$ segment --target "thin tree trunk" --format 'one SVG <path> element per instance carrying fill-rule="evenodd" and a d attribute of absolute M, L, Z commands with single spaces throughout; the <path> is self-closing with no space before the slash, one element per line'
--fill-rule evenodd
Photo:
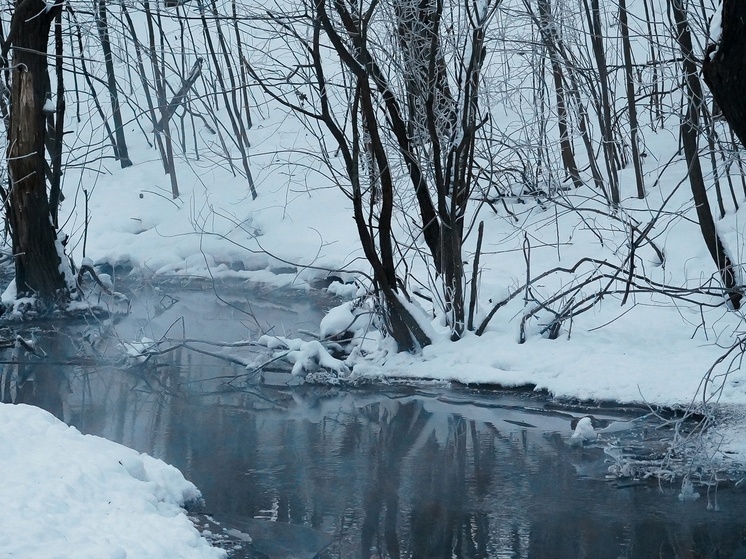
<path fill-rule="evenodd" d="M 235 37 L 240 69 L 239 67 L 240 84 L 244 109 L 246 116 L 246 128 L 251 129 L 253 125 L 251 114 L 248 91 L 248 83 L 246 70 L 244 62 L 245 58 L 243 50 L 243 44 L 239 27 L 239 20 L 237 10 L 236 1 L 232 0 L 231 4 L 232 8 L 233 21 Z"/>
<path fill-rule="evenodd" d="M 608 71 L 604 49 L 603 32 L 600 17 L 600 8 L 598 0 L 591 0 L 591 6 L 584 0 L 585 8 L 590 31 L 592 48 L 597 70 L 601 97 L 599 101 L 599 108 L 600 114 L 599 123 L 601 127 L 606 165 L 609 178 L 609 184 L 612 206 L 617 207 L 620 201 L 620 195 L 618 179 L 616 145 L 613 132 L 611 99 L 609 91 Z"/>
<path fill-rule="evenodd" d="M 132 162 L 129 158 L 124 132 L 124 127 L 122 119 L 118 95 L 118 88 L 113 63 L 112 53 L 108 29 L 106 0 L 96 0 L 96 15 L 98 32 L 102 47 L 107 77 L 107 85 L 111 101 L 112 109 L 112 117 L 114 121 L 114 131 L 116 138 L 115 156 L 120 160 L 121 167 L 124 168 L 131 166 Z"/>
<path fill-rule="evenodd" d="M 657 24 L 655 7 L 653 3 L 649 4 L 649 0 L 643 0 L 645 15 L 645 19 L 648 32 L 648 40 L 650 44 L 650 63 L 652 66 L 652 84 L 650 96 L 649 111 L 651 127 L 656 130 L 655 122 L 659 125 L 663 125 L 662 98 L 661 100 L 663 86 L 659 82 L 659 77 L 658 62 L 660 58 L 660 45 L 664 43 L 658 39 L 657 31 L 654 31 Z"/>
<path fill-rule="evenodd" d="M 55 49 L 56 55 L 55 62 L 57 85 L 55 115 L 48 116 L 48 125 L 51 129 L 51 137 L 53 146 L 50 155 L 52 159 L 52 174 L 49 194 L 50 200 L 50 210 L 54 227 L 58 228 L 58 211 L 62 196 L 61 188 L 63 140 L 65 109 L 65 92 L 63 74 L 63 58 L 62 12 L 60 9 L 55 18 Z"/>
<path fill-rule="evenodd" d="M 556 39 L 556 31 L 552 18 L 549 0 L 539 0 L 538 5 L 540 18 L 539 22 L 542 39 L 550 57 L 557 104 L 558 126 L 560 137 L 561 156 L 566 173 L 570 176 L 576 189 L 583 186 L 575 159 L 573 146 L 570 137 L 568 125 L 568 112 L 564 85 L 565 81 L 557 50 Z"/>
<path fill-rule="evenodd" d="M 139 74 L 149 113 L 156 141 L 156 146 L 162 159 L 162 163 L 165 171 L 167 167 L 165 156 L 165 151 L 160 134 L 156 132 L 157 117 L 151 94 L 151 88 L 149 84 L 142 59 L 142 54 L 141 43 L 137 36 L 137 32 L 126 5 L 122 2 L 121 8 L 131 36 L 135 51 L 135 58 L 137 65 L 137 73 Z"/>
<path fill-rule="evenodd" d="M 233 88 L 233 99 L 234 103 L 231 103 L 221 69 L 217 53 L 212 40 L 205 12 L 203 11 L 201 17 L 203 25 L 204 36 L 212 59 L 214 64 L 214 69 L 223 98 L 226 110 L 228 114 L 232 129 L 235 136 L 234 141 L 240 152 L 242 165 L 248 182 L 252 199 L 256 199 L 257 194 L 249 164 L 246 141 L 246 135 L 240 113 L 234 113 L 235 95 L 235 88 Z M 218 19 L 217 5 L 213 0 L 212 5 L 213 14 L 217 23 Z M 231 82 L 235 85 L 235 79 L 229 63 L 229 74 Z M 224 41 L 220 28 L 218 26 L 218 36 L 222 46 Z M 227 58 L 227 51 L 225 55 Z"/>
<path fill-rule="evenodd" d="M 479 266 L 484 229 L 484 221 L 480 221 L 478 228 L 478 232 L 476 248 L 474 256 L 471 281 L 470 290 L 470 294 L 467 323 L 467 327 L 469 331 L 474 331 L 474 318 L 476 307 L 478 292 L 478 282 Z"/>
<path fill-rule="evenodd" d="M 631 149 L 637 189 L 637 196 L 641 199 L 645 197 L 644 181 L 642 169 L 642 164 L 639 149 L 639 141 L 638 137 L 639 131 L 637 115 L 631 45 L 629 34 L 628 16 L 626 4 L 626 0 L 618 0 L 619 4 L 619 16 L 621 24 L 627 96 L 628 113 L 630 128 L 630 137 Z"/>
<path fill-rule="evenodd" d="M 706 106 L 703 102 L 700 106 L 700 110 L 703 122 L 702 127 L 704 129 L 708 145 L 708 150 L 712 171 L 712 176 L 719 212 L 719 219 L 725 218 L 726 212 L 721 186 L 720 175 L 717 162 L 716 153 L 715 132 L 712 121 L 709 114 Z"/>
<path fill-rule="evenodd" d="M 154 18 L 150 6 L 149 0 L 144 0 L 143 5 L 146 17 L 149 45 L 149 55 L 154 74 L 156 97 L 159 109 L 161 113 L 167 107 L 165 78 L 161 64 L 163 64 L 163 52 L 159 61 L 156 49 Z M 158 145 L 161 150 L 162 159 L 165 173 L 169 175 L 173 199 L 178 198 L 179 194 L 170 135 L 170 128 L 167 122 L 161 130 L 154 126 L 154 131 Z M 163 50 L 163 43 L 161 39 L 161 50 Z M 162 27 L 158 23 L 159 30 Z"/>
<path fill-rule="evenodd" d="M 82 73 L 91 93 L 91 98 L 102 121 L 113 150 L 116 156 L 118 150 L 115 138 L 111 127 L 99 100 L 97 91 L 94 86 L 91 75 L 88 71 L 86 63 L 86 57 L 83 40 L 83 36 L 80 23 L 77 19 L 76 13 L 71 6 L 67 6 L 68 14 L 73 18 L 76 29 L 75 35 L 77 39 Z M 77 104 L 78 112 L 80 109 L 79 100 Z M 78 122 L 80 122 L 80 116 L 78 113 Z"/>

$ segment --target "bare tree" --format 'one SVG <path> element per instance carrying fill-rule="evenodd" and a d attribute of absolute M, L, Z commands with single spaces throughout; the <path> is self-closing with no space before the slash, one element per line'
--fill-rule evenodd
<path fill-rule="evenodd" d="M 96 0 L 95 10 L 97 29 L 103 52 L 106 71 L 107 85 L 110 96 L 116 141 L 115 146 L 115 154 L 123 169 L 133 164 L 129 158 L 119 100 L 119 92 L 114 68 L 107 13 L 107 0 Z"/>
<path fill-rule="evenodd" d="M 644 198 L 645 194 L 642 167 L 642 163 L 639 151 L 639 128 L 637 114 L 637 106 L 635 92 L 635 87 L 632 57 L 632 52 L 626 0 L 619 0 L 619 19 L 621 25 L 623 48 L 628 113 L 630 128 L 630 140 L 633 164 L 635 172 L 637 191 L 638 198 Z"/>
<path fill-rule="evenodd" d="M 743 94 L 746 82 L 746 5 L 735 0 L 723 0 L 715 24 L 715 32 L 721 31 L 720 37 L 712 37 L 713 42 L 708 45 L 702 66 L 704 79 L 711 91 L 720 110 L 744 146 L 746 146 L 746 101 Z"/>
<path fill-rule="evenodd" d="M 486 54 L 487 26 L 499 3 L 445 3 L 441 0 L 356 3 L 346 0 L 326 0 L 313 4 L 310 20 L 312 39 L 307 39 L 298 30 L 298 20 L 274 15 L 282 30 L 304 46 L 310 62 L 300 63 L 286 74 L 252 71 L 267 93 L 302 115 L 310 125 L 320 124 L 334 139 L 344 164 L 344 179 L 338 181 L 353 204 L 354 217 L 365 255 L 371 265 L 391 331 L 401 350 L 413 350 L 430 342 L 406 307 L 406 283 L 396 258 L 422 239 L 435 272 L 435 289 L 454 341 L 462 337 L 466 328 L 466 295 L 463 244 L 470 227 L 469 203 L 483 165 L 491 165 L 479 145 L 489 133 L 490 116 L 481 106 L 482 70 Z M 330 47 L 344 67 L 344 86 L 327 76 L 326 49 Z M 410 224 L 412 240 L 397 240 L 394 222 L 398 219 Z M 393 55 L 386 37 L 397 38 Z M 336 162 L 328 160 L 331 169 L 336 169 Z"/>
<path fill-rule="evenodd" d="M 561 45 L 558 44 L 560 40 L 553 19 L 549 0 L 538 0 L 539 17 L 537 21 L 541 35 L 543 44 L 547 51 L 550 62 L 556 97 L 556 107 L 562 159 L 565 170 L 572 180 L 576 188 L 583 185 L 575 158 L 569 127 L 568 105 L 565 85 L 566 81 L 560 54 Z M 524 2 L 530 14 L 532 8 L 528 2 Z"/>
<path fill-rule="evenodd" d="M 609 187 L 611 202 L 614 207 L 618 206 L 621 201 L 618 174 L 618 148 L 614 133 L 612 118 L 612 104 L 608 69 L 605 50 L 604 31 L 601 19 L 601 8 L 598 0 L 591 0 L 590 7 L 587 0 L 583 0 L 590 36 L 590 40 L 596 68 L 598 83 L 600 90 L 599 109 L 599 124 L 603 137 L 603 148 L 609 181 Z"/>
<path fill-rule="evenodd" d="M 15 261 L 16 285 L 19 296 L 35 295 L 45 302 L 67 298 L 68 288 L 62 271 L 61 246 L 58 242 L 48 198 L 45 171 L 47 164 L 45 153 L 45 141 L 47 134 L 45 113 L 53 110 L 48 72 L 47 51 L 51 25 L 61 8 L 61 4 L 48 4 L 41 0 L 16 0 L 9 31 L 2 47 L 3 65 L 11 67 L 10 110 L 7 155 L 9 179 L 8 192 L 3 193 Z"/>
<path fill-rule="evenodd" d="M 669 0 L 676 24 L 677 39 L 683 59 L 682 66 L 684 81 L 686 110 L 681 126 L 681 136 L 689 171 L 689 179 L 701 232 L 706 245 L 721 276 L 730 303 L 734 309 L 739 309 L 742 296 L 738 289 L 733 263 L 726 253 L 715 226 L 700 165 L 698 145 L 700 114 L 700 109 L 703 99 L 702 88 L 695 61 L 686 10 L 682 0 Z"/>

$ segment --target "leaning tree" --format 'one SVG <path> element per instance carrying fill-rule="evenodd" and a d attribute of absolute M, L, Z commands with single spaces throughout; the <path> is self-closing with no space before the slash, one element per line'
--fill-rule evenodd
<path fill-rule="evenodd" d="M 19 296 L 35 296 L 47 303 L 66 298 L 70 288 L 65 279 L 62 245 L 58 241 L 47 192 L 45 142 L 47 138 L 47 113 L 52 111 L 47 52 L 51 26 L 62 9 L 62 3 L 48 3 L 43 0 L 16 0 L 9 30 L 2 44 L 3 65 L 9 69 L 10 93 L 7 156 L 8 182 L 3 194 L 15 265 L 17 292 Z"/>

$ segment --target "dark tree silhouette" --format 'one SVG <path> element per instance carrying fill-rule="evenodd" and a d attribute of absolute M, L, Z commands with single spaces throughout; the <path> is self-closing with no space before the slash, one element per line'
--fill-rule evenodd
<path fill-rule="evenodd" d="M 743 94 L 746 83 L 746 3 L 736 0 L 723 0 L 721 8 L 722 33 L 715 43 L 708 45 L 702 68 L 704 79 L 722 113 L 743 145 L 746 146 L 746 98 Z"/>
<path fill-rule="evenodd" d="M 4 195 L 15 263 L 17 293 L 21 295 L 35 295 L 43 300 L 50 301 L 65 295 L 67 291 L 56 241 L 56 231 L 53 225 L 47 192 L 45 172 L 45 144 L 46 126 L 45 103 L 50 92 L 47 56 L 47 48 L 51 25 L 62 5 L 46 3 L 42 0 L 16 0 L 9 33 L 2 46 L 3 65 L 7 65 L 10 53 L 10 119 L 7 154 L 9 181 L 9 191 Z"/>
<path fill-rule="evenodd" d="M 682 0 L 671 0 L 670 3 L 676 23 L 677 37 L 683 59 L 682 63 L 686 100 L 686 113 L 681 126 L 681 136 L 689 171 L 689 179 L 701 232 L 709 252 L 718 269 L 729 300 L 734 309 L 740 309 L 742 296 L 738 289 L 733 265 L 717 233 L 709 203 L 699 160 L 698 143 L 699 118 L 703 94 L 694 59 L 691 35 L 686 11 Z"/>

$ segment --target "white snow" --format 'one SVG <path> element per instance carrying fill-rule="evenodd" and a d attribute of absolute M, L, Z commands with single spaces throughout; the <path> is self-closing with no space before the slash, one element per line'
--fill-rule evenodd
<path fill-rule="evenodd" d="M 598 438 L 598 435 L 593 427 L 591 418 L 586 416 L 579 419 L 573 433 L 570 438 L 570 443 L 572 444 L 581 445 L 587 442 L 592 441 Z"/>
<path fill-rule="evenodd" d="M 146 337 L 142 337 L 139 342 L 125 342 L 121 344 L 121 350 L 133 363 L 142 363 L 146 361 L 148 356 L 148 353 L 157 349 L 157 343 L 153 340 Z"/>
<path fill-rule="evenodd" d="M 122 170 L 114 159 L 98 158 L 93 169 L 71 168 L 66 172 L 61 220 L 70 238 L 66 248 L 78 263 L 85 256 L 96 263 L 128 264 L 138 277 L 178 275 L 242 279 L 264 284 L 308 289 L 310 281 L 331 275 L 346 283 L 333 282 L 331 290 L 347 298 L 362 294 L 369 270 L 358 241 L 349 199 L 334 185 L 313 155 L 322 150 L 314 136 L 255 87 L 257 106 L 251 108 L 254 125 L 248 132 L 251 145 L 250 164 L 258 193 L 256 201 L 250 197 L 246 180 L 232 175 L 213 148 L 202 147 L 198 160 L 190 147 L 175 162 L 181 196 L 174 200 L 156 150 L 148 146 L 134 125 L 126 130 L 132 167 Z M 521 317 L 538 306 L 521 293 L 497 312 L 481 338 L 470 332 L 462 341 L 450 343 L 441 310 L 420 297 L 406 303 L 435 342 L 419 355 L 395 354 L 390 343 L 369 328 L 376 324 L 365 304 L 355 312 L 349 303 L 332 310 L 320 326 L 320 340 L 350 328 L 357 344 L 346 364 L 354 377 L 387 375 L 502 384 L 507 386 L 530 385 L 559 397 L 683 406 L 707 401 L 736 406 L 746 405 L 746 373 L 723 362 L 708 382 L 701 382 L 709 368 L 737 339 L 744 326 L 743 312 L 728 312 L 724 306 L 704 307 L 653 293 L 633 293 L 623 307 L 621 293 L 605 295 L 592 309 L 562 324 L 558 339 L 550 341 L 542 331 L 552 316 L 540 310 L 526 324 L 526 343 L 518 344 Z M 582 257 L 621 265 L 629 252 L 629 223 L 636 222 L 639 230 L 655 219 L 650 237 L 665 255 L 665 264 L 645 242 L 636 250 L 637 270 L 657 282 L 697 290 L 717 274 L 699 231 L 682 156 L 676 156 L 678 115 L 664 129 L 644 131 L 647 156 L 643 170 L 649 195 L 642 201 L 633 197 L 634 172 L 631 165 L 619 172 L 623 206 L 614 216 L 591 187 L 566 192 L 560 205 L 506 202 L 515 220 L 498 203 L 496 212 L 484 207 L 477 219 L 486 222 L 475 321 L 477 326 L 493 306 L 526 281 L 525 239 L 530 245 L 531 277 L 556 267 L 572 268 Z M 731 206 L 717 225 L 730 254 L 739 263 L 746 263 L 746 238 L 742 231 L 743 204 L 738 212 Z M 545 299 L 599 271 L 598 264 L 585 264 L 574 274 L 549 275 L 532 287 L 534 296 Z M 320 346 L 294 345 L 287 338 L 266 343 L 290 354 L 299 371 L 328 359 Z M 416 278 L 408 287 L 437 301 L 442 295 L 420 259 L 406 253 L 407 277 Z M 523 113 L 513 109 L 518 97 L 495 107 L 496 129 L 505 135 L 518 134 L 527 126 Z M 468 281 L 476 242 L 474 233 L 464 244 Z M 410 217 L 398 216 L 397 237 L 406 244 Z M 734 437 L 728 448 L 746 458 L 746 439 Z M 723 301 L 717 297 L 693 293 L 688 298 L 715 305 Z M 601 289 L 603 281 L 587 285 L 576 296 L 589 296 Z M 200 142 L 218 141 L 198 126 Z M 510 64 L 496 64 L 493 80 Z M 109 144 L 101 139 L 102 155 L 110 156 Z M 87 244 L 83 255 L 84 224 L 88 221 Z M 717 13 L 713 19 L 712 35 L 717 37 Z M 329 361 L 335 370 L 344 370 L 339 361 Z M 90 198 L 86 215 L 83 188 Z M 163 20 L 178 32 L 176 20 Z"/>
<path fill-rule="evenodd" d="M 687 167 L 678 152 L 677 114 L 662 129 L 644 130 L 646 199 L 633 198 L 634 170 L 621 169 L 622 208 L 614 214 L 591 187 L 570 190 L 554 204 L 517 203 L 518 192 L 472 218 L 485 223 L 475 324 L 526 280 L 528 257 L 532 279 L 556 267 L 571 268 L 583 257 L 621 265 L 629 252 L 629 225 L 656 222 L 650 237 L 665 255 L 664 264 L 646 243 L 636 249 L 638 271 L 658 282 L 694 291 L 683 300 L 652 293 L 633 293 L 623 306 L 621 293 L 606 294 L 592 309 L 565 322 L 554 341 L 541 332 L 553 316 L 520 294 L 496 312 L 481 338 L 469 331 L 461 341 L 450 342 L 431 275 L 417 255 L 423 240 L 408 237 L 413 215 L 395 217 L 395 234 L 407 249 L 401 256 L 410 293 L 421 292 L 436 304 L 417 298 L 407 303 L 434 341 L 418 355 L 396 354 L 390 339 L 373 330 L 372 307 L 347 302 L 332 310 L 319 328 L 320 340 L 350 329 L 357 344 L 346 361 L 333 358 L 323 344 L 269 335 L 257 341 L 286 355 L 298 375 L 321 366 L 355 378 L 390 376 L 518 386 L 529 385 L 557 397 L 642 403 L 658 406 L 716 403 L 727 418 L 720 448 L 746 464 L 746 371 L 726 360 L 704 381 L 705 374 L 745 330 L 744 313 L 727 311 L 719 297 L 700 292 L 709 280 L 718 285 L 715 269 L 695 222 L 696 213 L 686 181 Z M 330 290 L 347 298 L 363 295 L 370 271 L 358 242 L 350 201 L 319 167 L 318 154 L 334 159 L 333 141 L 321 148 L 313 134 L 252 85 L 251 167 L 259 198 L 251 200 L 246 179 L 234 175 L 220 156 L 219 139 L 198 123 L 184 135 L 200 139 L 199 159 L 190 145 L 175 148 L 180 197 L 174 200 L 157 151 L 149 145 L 133 119 L 137 111 L 123 103 L 131 167 L 119 169 L 93 105 L 83 105 L 83 114 L 94 115 L 78 124 L 69 98 L 65 157 L 74 165 L 65 171 L 60 221 L 70 238 L 65 248 L 76 262 L 131 266 L 135 277 L 147 279 L 174 275 L 241 279 L 267 285 L 308 289 L 313 280 L 337 277 Z M 12 535 L 17 557 L 214 557 L 178 507 L 197 492 L 171 467 L 105 441 L 81 435 L 45 414 L 22 407 L 0 406 L 0 463 L 4 478 L 0 496 L 5 512 L 0 541 Z M 490 99 L 496 132 L 532 145 L 536 138 L 522 136 L 534 107 L 522 105 L 524 92 L 499 72 L 520 64 L 515 57 L 498 62 L 484 80 L 508 85 Z M 717 226 L 742 275 L 746 258 L 742 194 L 738 212 L 731 203 Z M 587 264 L 575 274 L 552 273 L 533 286 L 533 295 L 544 300 L 598 272 L 598 265 Z M 124 347 L 133 359 L 142 359 L 152 341 L 143 339 Z M 463 245 L 469 281 L 476 243 L 474 234 Z M 526 324 L 526 343 L 518 344 L 521 319 L 531 310 L 540 310 Z M 719 10 L 712 19 L 710 34 L 714 42 L 720 35 Z M 577 297 L 593 296 L 603 282 L 585 285 Z M 168 33 L 179 34 L 179 24 L 164 11 Z M 3 293 L 3 302 L 13 302 L 14 283 Z M 269 38 L 261 46 L 266 52 L 275 45 Z M 92 41 L 91 59 L 100 55 Z M 143 96 L 135 82 L 132 96 Z M 103 76 L 103 64 L 91 65 Z M 691 299 L 713 306 L 698 307 Z M 171 86 L 180 80 L 169 74 Z"/>
<path fill-rule="evenodd" d="M 325 317 L 322 320 L 319 328 L 321 337 L 326 338 L 344 333 L 353 329 L 358 318 L 353 311 L 353 306 L 351 302 L 346 302 L 329 310 Z"/>
<path fill-rule="evenodd" d="M 345 376 L 350 372 L 345 363 L 333 357 L 323 345 L 318 341 L 305 342 L 299 339 L 288 339 L 283 337 L 263 335 L 257 341 L 258 345 L 263 345 L 271 349 L 280 349 L 282 357 L 293 364 L 292 375 L 300 375 L 304 373 L 313 372 L 321 368 L 334 371 Z"/>
<path fill-rule="evenodd" d="M 37 559 L 72 557 L 79 559 L 172 558 L 215 559 L 226 556 L 223 551 L 212 547 L 199 534 L 181 507 L 186 501 L 199 498 L 200 493 L 177 469 L 149 456 L 99 437 L 83 435 L 74 428 L 66 425 L 47 412 L 31 406 L 0 404 L 0 470 L 3 478 L 0 488 L 3 518 L 0 528 L 1 556 L 6 557 L 27 557 Z"/>

